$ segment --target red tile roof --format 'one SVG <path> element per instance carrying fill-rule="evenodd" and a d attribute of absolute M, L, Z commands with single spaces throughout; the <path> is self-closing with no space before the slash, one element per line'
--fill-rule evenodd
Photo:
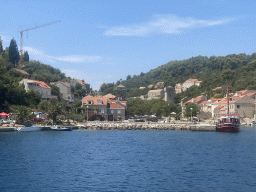
<path fill-rule="evenodd" d="M 115 102 L 111 102 L 110 104 L 109 102 L 110 106 L 109 108 L 112 109 L 124 109 L 126 108 L 122 106 Z"/>
<path fill-rule="evenodd" d="M 189 79 L 185 81 L 185 83 L 192 82 L 201 82 L 203 81 L 198 81 L 198 79 Z"/>
<path fill-rule="evenodd" d="M 106 97 L 111 99 L 115 99 L 116 97 L 116 96 L 109 93 L 110 94 L 108 94 L 102 97 Z"/>
<path fill-rule="evenodd" d="M 82 104 L 85 105 L 107 105 L 108 101 L 108 98 L 106 97 L 84 97 L 82 101 Z M 91 101 L 94 103 L 92 104 L 87 104 L 87 101 Z M 102 104 L 98 104 L 98 101 L 102 101 Z"/>
<path fill-rule="evenodd" d="M 26 75 L 28 75 L 30 74 L 25 71 L 20 69 L 15 68 L 15 70 L 16 70 Z"/>
<path fill-rule="evenodd" d="M 214 89 L 212 90 L 215 91 L 223 88 L 221 87 L 217 87 Z"/>
<path fill-rule="evenodd" d="M 83 85 L 87 85 L 87 83 L 82 81 L 83 80 L 75 79 L 77 81 L 81 84 Z"/>
<path fill-rule="evenodd" d="M 42 81 L 35 80 L 27 79 L 25 79 L 29 81 L 28 82 L 38 83 L 39 86 L 43 88 L 52 88 L 50 87 L 45 83 Z"/>

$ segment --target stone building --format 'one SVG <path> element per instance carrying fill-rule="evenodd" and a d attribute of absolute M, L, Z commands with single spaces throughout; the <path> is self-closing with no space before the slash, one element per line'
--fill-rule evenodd
<path fill-rule="evenodd" d="M 186 91 L 188 88 L 194 85 L 201 86 L 199 85 L 203 82 L 196 79 L 189 79 L 185 81 L 182 85 L 182 91 Z"/>
<path fill-rule="evenodd" d="M 92 107 L 94 108 L 94 112 L 103 117 L 104 117 L 105 120 L 113 121 L 114 120 L 125 120 L 125 108 L 126 102 L 108 98 L 109 97 L 93 97 L 87 96 L 82 99 L 82 107 Z"/>
<path fill-rule="evenodd" d="M 70 84 L 66 82 L 56 81 L 58 82 L 54 82 L 50 83 L 53 84 L 57 86 L 58 88 L 59 86 L 60 96 L 63 98 L 67 101 L 69 102 L 73 102 L 74 100 L 74 96 L 75 95 L 71 94 L 71 91 Z"/>
<path fill-rule="evenodd" d="M 20 81 L 19 84 L 23 84 L 25 87 L 26 92 L 28 92 L 30 90 L 37 91 L 41 96 L 41 98 L 42 100 L 57 99 L 57 96 L 55 96 L 51 95 L 51 87 L 50 87 L 45 83 L 42 81 L 28 79 L 24 79 Z"/>
<path fill-rule="evenodd" d="M 126 98 L 126 87 L 123 85 L 121 84 L 117 86 L 117 90 L 118 89 L 122 91 L 121 96 L 121 100 L 127 99 Z"/>
<path fill-rule="evenodd" d="M 87 83 L 82 80 L 76 79 L 71 79 L 70 81 L 70 85 L 74 86 L 75 87 L 77 83 L 78 85 L 78 83 L 82 85 L 82 89 L 86 89 L 89 90 L 90 88 L 90 84 Z"/>
<path fill-rule="evenodd" d="M 147 95 L 147 100 L 156 99 L 162 99 L 166 101 L 167 102 L 169 102 L 174 101 L 174 97 L 175 93 L 174 92 L 174 88 L 170 87 L 167 87 L 163 89 L 150 90 Z"/>

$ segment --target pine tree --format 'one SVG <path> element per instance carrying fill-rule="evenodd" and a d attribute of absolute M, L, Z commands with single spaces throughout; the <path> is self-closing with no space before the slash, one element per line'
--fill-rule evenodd
<path fill-rule="evenodd" d="M 0 37 L 0 54 L 3 53 L 3 48 L 2 44 L 1 35 Z"/>
<path fill-rule="evenodd" d="M 9 50 L 9 60 L 12 64 L 13 62 L 13 67 L 15 67 L 18 63 L 20 58 L 18 48 L 15 40 L 13 39 L 15 38 L 13 38 L 10 43 Z"/>
<path fill-rule="evenodd" d="M 28 62 L 29 60 L 29 55 L 27 51 L 26 50 L 23 56 L 23 60 L 24 62 Z"/>

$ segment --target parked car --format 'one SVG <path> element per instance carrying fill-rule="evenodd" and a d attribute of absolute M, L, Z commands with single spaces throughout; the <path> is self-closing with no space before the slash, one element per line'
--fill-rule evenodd
<path fill-rule="evenodd" d="M 1 119 L 1 122 L 5 124 L 14 123 L 16 123 L 16 120 L 8 119 Z"/>
<path fill-rule="evenodd" d="M 44 118 L 40 118 L 42 117 L 38 118 L 34 118 L 33 120 L 30 121 L 37 122 L 48 122 L 48 120 Z"/>

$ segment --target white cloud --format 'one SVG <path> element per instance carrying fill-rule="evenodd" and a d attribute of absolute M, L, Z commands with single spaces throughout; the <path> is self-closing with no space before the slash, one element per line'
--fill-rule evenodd
<path fill-rule="evenodd" d="M 208 20 L 204 20 L 196 19 L 189 17 L 184 18 L 178 17 L 174 15 L 169 15 L 165 16 L 161 15 L 153 16 L 153 20 L 145 22 L 139 25 L 137 24 L 125 26 L 118 26 L 111 28 L 105 32 L 105 35 L 116 36 L 144 36 L 153 33 L 166 33 L 170 34 L 179 33 L 183 32 L 185 29 L 200 28 L 211 26 L 224 24 L 229 22 L 232 20 L 230 19 Z"/>
<path fill-rule="evenodd" d="M 102 58 L 99 56 L 95 56 L 79 55 L 71 55 L 69 56 L 53 57 L 52 58 L 57 60 L 69 62 L 76 63 L 91 62 L 96 62 L 100 60 Z"/>
<path fill-rule="evenodd" d="M 62 56 L 58 57 L 47 55 L 44 51 L 36 49 L 37 48 L 29 47 L 24 47 L 23 49 L 28 52 L 32 59 L 37 58 L 34 60 L 39 60 L 42 62 L 47 62 L 54 63 L 57 61 L 62 61 L 76 63 L 94 62 L 98 62 L 101 58 L 100 56 L 92 56 L 82 55 L 78 55 Z"/>

